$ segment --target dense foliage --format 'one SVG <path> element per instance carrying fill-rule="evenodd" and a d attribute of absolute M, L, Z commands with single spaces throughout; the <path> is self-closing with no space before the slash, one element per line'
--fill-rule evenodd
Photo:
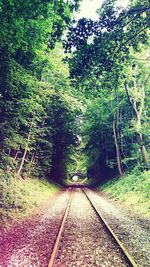
<path fill-rule="evenodd" d="M 113 174 L 116 175 L 117 170 L 121 176 L 129 169 L 138 164 L 141 169 L 149 168 L 149 120 L 149 107 L 150 103 L 148 98 L 150 82 L 149 64 L 149 29 L 150 23 L 149 19 L 150 9 L 150 2 L 146 0 L 144 1 L 131 1 L 129 6 L 125 8 L 118 8 L 116 0 L 105 0 L 99 11 L 99 21 L 94 21 L 83 18 L 74 24 L 68 31 L 68 38 L 63 42 L 67 53 L 72 51 L 72 57 L 68 59 L 70 66 L 70 75 L 73 83 L 78 93 L 80 90 L 80 98 L 85 101 L 86 111 L 83 127 L 83 133 L 85 145 L 84 151 L 88 157 L 87 168 L 90 177 L 101 179 Z"/>
<path fill-rule="evenodd" d="M 0 1 L 0 19 L 1 23 L 0 34 L 0 119 L 1 126 L 0 131 L 0 167 L 8 174 L 12 172 L 25 178 L 31 174 L 42 177 L 48 177 L 60 182 L 69 174 L 77 171 L 88 172 L 89 177 L 97 179 L 114 175 L 119 172 L 120 176 L 124 174 L 126 170 L 131 168 L 138 164 L 142 170 L 149 168 L 149 126 L 148 122 L 150 102 L 148 98 L 150 82 L 149 75 L 149 26 L 150 4 L 148 0 L 141 1 L 137 0 L 131 1 L 129 6 L 125 8 L 118 8 L 115 0 L 106 0 L 98 11 L 99 21 L 83 18 L 76 22 L 72 18 L 72 12 L 78 8 L 79 0 L 69 1 L 54 1 L 28 0 L 23 2 L 19 0 Z M 66 60 L 61 45 L 63 31 L 68 28 L 64 42 L 65 50 L 68 54 Z M 68 62 L 70 69 L 70 80 L 69 78 Z"/>
<path fill-rule="evenodd" d="M 65 177 L 65 165 L 70 146 L 76 145 L 75 117 L 77 116 L 79 108 L 71 93 L 68 77 L 68 68 L 65 63 L 62 63 L 63 51 L 60 44 L 54 49 L 56 42 L 60 42 L 63 31 L 71 21 L 72 12 L 78 7 L 78 0 L 72 1 L 54 1 L 28 0 L 23 2 L 19 0 L 1 1 L 0 3 L 0 20 L 1 22 L 0 35 L 0 121 L 1 125 L 0 130 L 0 167 L 8 173 L 13 172 L 24 177 L 29 175 L 31 172 L 39 176 L 53 176 L 58 180 Z M 57 162 L 57 170 L 55 167 Z"/>

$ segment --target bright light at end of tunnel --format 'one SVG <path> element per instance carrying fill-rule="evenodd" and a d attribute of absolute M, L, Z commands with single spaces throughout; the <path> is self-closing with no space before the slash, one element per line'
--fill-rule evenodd
<path fill-rule="evenodd" d="M 97 9 L 99 9 L 104 1 L 105 0 L 82 0 L 80 4 L 80 8 L 78 13 L 77 11 L 75 14 L 75 19 L 78 20 L 81 18 L 86 17 L 84 18 L 89 18 L 95 20 L 97 20 L 99 17 L 97 13 L 96 14 Z M 123 8 L 127 6 L 130 2 L 130 0 L 119 0 L 116 2 L 116 6 L 120 7 L 124 7 Z"/>

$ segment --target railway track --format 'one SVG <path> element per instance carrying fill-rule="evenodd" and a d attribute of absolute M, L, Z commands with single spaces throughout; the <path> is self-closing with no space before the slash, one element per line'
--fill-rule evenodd
<path fill-rule="evenodd" d="M 70 196 L 65 210 L 60 228 L 54 246 L 48 266 L 49 267 L 74 267 L 78 266 L 82 267 L 99 266 L 106 267 L 104 266 L 113 267 L 138 267 L 134 260 L 123 245 L 106 221 L 96 208 L 93 202 L 86 189 L 71 189 L 70 192 Z"/>

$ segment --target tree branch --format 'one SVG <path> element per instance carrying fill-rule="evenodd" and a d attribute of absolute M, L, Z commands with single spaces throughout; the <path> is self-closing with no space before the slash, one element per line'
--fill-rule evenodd
<path fill-rule="evenodd" d="M 130 37 L 127 41 L 122 44 L 116 52 L 119 52 L 122 48 L 124 46 L 130 41 L 134 38 L 138 36 L 141 32 L 148 28 L 149 28 L 150 25 L 146 25 L 146 27 L 145 27 L 137 33 Z"/>
<path fill-rule="evenodd" d="M 145 11 L 150 10 L 150 7 L 147 8 L 143 9 L 145 10 L 141 10 L 138 14 L 135 15 L 137 16 L 134 17 L 124 25 L 123 26 L 122 28 L 126 27 L 128 25 L 137 18 L 138 18 L 138 16 L 145 12 Z M 123 16 L 123 19 L 129 15 L 130 13 L 129 11 L 124 18 Z M 120 24 L 121 21 L 122 20 L 118 21 Z"/>

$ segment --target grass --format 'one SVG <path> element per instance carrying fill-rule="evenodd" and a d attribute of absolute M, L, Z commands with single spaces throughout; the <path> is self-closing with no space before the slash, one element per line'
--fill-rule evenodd
<path fill-rule="evenodd" d="M 0 213 L 2 220 L 3 223 L 7 223 L 7 221 L 14 221 L 19 219 L 26 215 L 31 214 L 35 208 L 42 206 L 46 201 L 47 201 L 49 197 L 60 189 L 58 186 L 45 180 L 30 178 L 24 180 L 20 178 L 14 177 L 10 175 L 7 175 L 2 172 L 1 171 L 0 188 L 0 196 L 1 194 L 0 203 Z"/>
<path fill-rule="evenodd" d="M 101 191 L 109 193 L 116 199 L 117 199 L 123 202 L 126 206 L 130 207 L 134 210 L 142 214 L 146 217 L 150 218 L 150 171 L 145 171 L 142 173 L 136 173 L 134 170 L 133 172 L 117 180 L 113 180 L 106 183 L 100 187 Z"/>

